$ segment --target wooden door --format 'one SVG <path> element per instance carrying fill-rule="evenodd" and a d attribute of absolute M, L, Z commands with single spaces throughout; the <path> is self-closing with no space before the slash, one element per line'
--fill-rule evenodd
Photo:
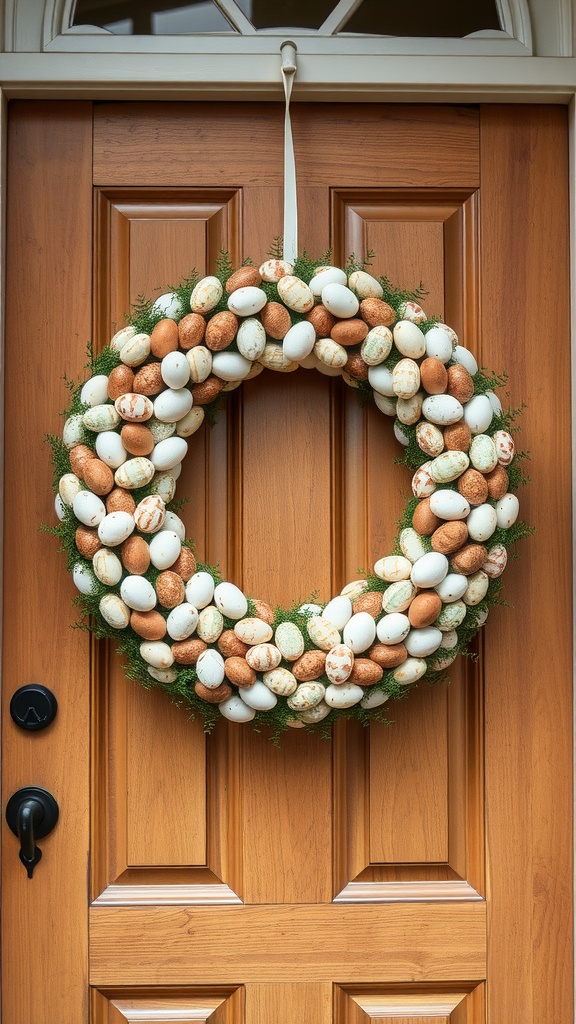
<path fill-rule="evenodd" d="M 331 244 L 335 264 L 371 247 L 376 271 L 405 287 L 425 282 L 428 312 L 444 314 L 487 368 L 510 371 L 510 404 L 528 403 L 521 444 L 531 451 L 532 484 L 522 495 L 523 514 L 537 529 L 505 576 L 510 606 L 491 613 L 477 661 L 455 667 L 450 686 L 418 688 L 394 709 L 395 726 L 338 724 L 331 741 L 288 731 L 279 750 L 249 728 L 221 722 L 209 738 L 161 696 L 126 682 L 118 657 L 71 626 L 73 588 L 54 540 L 37 529 L 53 519 L 49 454 L 42 436 L 60 429 L 58 410 L 66 405 L 63 375 L 81 377 L 88 339 L 104 345 L 137 294 L 158 294 L 191 270 L 209 272 L 220 249 L 259 260 L 281 228 L 282 112 L 277 105 L 16 103 L 11 107 L 8 188 L 4 666 L 4 802 L 20 785 L 45 785 L 60 803 L 60 821 L 30 882 L 18 860 L 15 836 L 4 826 L 4 1019 L 7 1024 L 104 1024 L 206 1021 L 221 1024 L 347 1024 L 390 1019 L 403 1024 L 567 1024 L 572 1020 L 571 921 L 570 460 L 567 223 L 567 123 L 562 107 L 468 108 L 302 105 L 294 110 L 302 246 L 315 255 Z M 184 515 L 199 552 L 253 595 L 284 604 L 316 592 L 325 600 L 390 548 L 410 482 L 397 466 L 389 422 L 336 381 L 301 370 L 291 376 L 263 374 L 232 394 L 214 426 L 196 435 L 179 488 L 191 498 Z M 51 686 L 60 704 L 56 720 L 45 732 L 22 733 L 6 713 L 13 690 L 31 680 Z"/>

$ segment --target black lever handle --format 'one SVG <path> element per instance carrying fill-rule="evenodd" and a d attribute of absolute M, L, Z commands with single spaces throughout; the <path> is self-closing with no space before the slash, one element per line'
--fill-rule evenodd
<path fill-rule="evenodd" d="M 32 879 L 34 868 L 41 858 L 42 852 L 36 844 L 36 840 L 47 836 L 57 823 L 59 812 L 58 805 L 52 794 L 40 787 L 29 786 L 19 790 L 9 799 L 6 809 L 6 819 L 9 826 L 19 840 L 20 844 L 19 858 L 26 869 L 28 878 Z"/>

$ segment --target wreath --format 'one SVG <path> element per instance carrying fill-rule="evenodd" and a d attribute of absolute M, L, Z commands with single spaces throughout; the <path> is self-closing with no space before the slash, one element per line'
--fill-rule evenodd
<path fill-rule="evenodd" d="M 418 681 L 438 682 L 487 619 L 490 606 L 501 601 L 501 581 L 510 545 L 531 530 L 518 519 L 522 453 L 515 450 L 513 424 L 519 410 L 504 411 L 494 389 L 505 384 L 505 376 L 485 375 L 449 326 L 424 314 L 421 291 L 403 292 L 368 272 L 369 262 L 351 258 L 344 270 L 302 255 L 293 265 L 273 256 L 257 268 L 248 261 L 235 271 L 223 252 L 213 275 L 199 279 L 196 274 L 153 302 L 141 300 L 102 353 L 90 359 L 88 380 L 70 387 L 71 399 L 61 438 L 52 436 L 58 526 L 50 528 L 63 542 L 83 614 L 82 624 L 100 637 L 113 638 L 127 662 L 127 675 L 148 687 L 158 686 L 211 729 L 220 718 L 271 726 L 273 739 L 288 726 L 328 732 L 336 716 L 387 722 L 388 700 L 406 696 Z M 394 433 L 404 451 L 401 460 L 412 472 L 412 487 L 392 553 L 379 553 L 372 570 L 325 604 L 311 602 L 275 609 L 221 577 L 218 567 L 198 562 L 175 503 L 177 477 L 192 436 L 232 389 L 266 369 L 287 373 L 304 366 L 337 376 L 394 421 Z"/>

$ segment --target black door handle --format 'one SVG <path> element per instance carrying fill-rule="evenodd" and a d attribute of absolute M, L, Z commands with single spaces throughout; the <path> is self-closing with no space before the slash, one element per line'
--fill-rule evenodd
<path fill-rule="evenodd" d="M 32 879 L 34 868 L 41 858 L 42 852 L 36 844 L 36 840 L 47 836 L 58 822 L 59 810 L 56 800 L 48 791 L 40 787 L 29 786 L 21 789 L 14 793 L 9 800 L 6 809 L 6 819 L 9 826 L 20 842 L 19 858 L 26 869 L 28 878 Z"/>

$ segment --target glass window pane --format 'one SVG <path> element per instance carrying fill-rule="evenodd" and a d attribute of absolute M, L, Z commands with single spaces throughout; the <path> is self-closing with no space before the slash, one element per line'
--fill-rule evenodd
<path fill-rule="evenodd" d="M 226 18 L 211 0 L 198 0 L 192 3 L 188 0 L 77 0 L 73 25 L 94 25 L 102 27 L 115 34 L 133 34 L 137 35 L 158 34 L 200 34 L 210 32 L 229 32 L 234 31 Z"/>
<path fill-rule="evenodd" d="M 494 0 L 433 0 L 413 0 L 405 5 L 394 0 L 363 0 L 363 2 L 342 28 L 343 32 L 378 34 L 415 37 L 462 37 L 483 29 L 501 29 Z"/>

